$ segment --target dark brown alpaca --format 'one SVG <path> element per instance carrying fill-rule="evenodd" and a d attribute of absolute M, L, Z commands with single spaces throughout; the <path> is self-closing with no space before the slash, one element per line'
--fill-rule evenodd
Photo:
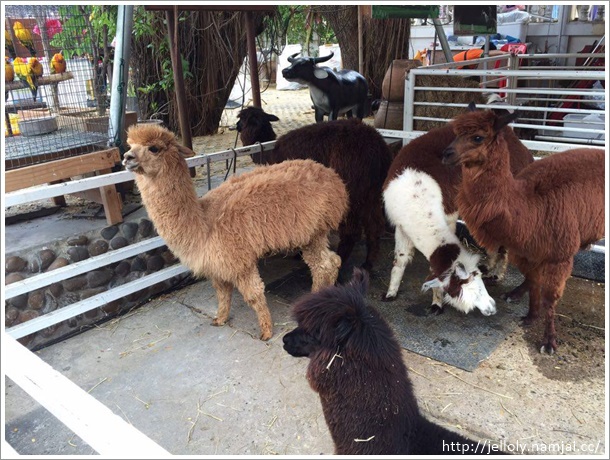
<path fill-rule="evenodd" d="M 295 304 L 292 311 L 299 326 L 284 337 L 284 349 L 293 356 L 310 358 L 306 376 L 312 389 L 319 394 L 325 418 L 335 445 L 335 453 L 341 455 L 437 455 L 502 453 L 495 450 L 476 449 L 481 445 L 425 419 L 419 412 L 418 406 L 402 355 L 401 349 L 390 327 L 374 308 L 367 305 L 365 297 L 368 286 L 368 276 L 365 271 L 356 269 L 352 279 L 347 285 L 328 287 L 313 295 L 304 295 Z"/>
<path fill-rule="evenodd" d="M 378 257 L 380 246 L 379 240 L 385 230 L 385 221 L 381 196 L 383 183 L 386 177 L 392 158 L 389 148 L 381 135 L 372 127 L 355 118 L 313 124 L 293 130 L 279 137 L 273 150 L 250 155 L 256 164 L 274 164 L 290 159 L 311 159 L 335 170 L 345 183 L 349 194 L 349 211 L 339 228 L 339 242 L 337 253 L 341 258 L 343 268 L 362 232 L 366 236 L 367 254 L 362 268 L 370 270 Z M 270 122 L 279 120 L 276 116 L 265 113 L 261 108 L 247 107 L 239 113 L 237 127 L 243 145 L 251 145 L 257 142 L 272 141 L 276 137 Z"/>
<path fill-rule="evenodd" d="M 524 283 L 507 295 L 507 300 L 515 300 L 529 290 L 529 310 L 523 324 L 528 325 L 544 313 L 546 325 L 541 351 L 554 352 L 557 347 L 554 319 L 556 305 L 563 293 L 566 281 L 571 274 L 575 254 L 603 237 L 605 222 L 604 196 L 605 192 L 604 153 L 602 149 L 579 148 L 552 155 L 531 164 L 513 178 L 509 166 L 509 153 L 502 128 L 515 119 L 517 113 L 499 117 L 490 111 L 479 111 L 471 104 L 471 112 L 460 115 L 453 122 L 456 139 L 445 151 L 445 162 L 449 164 L 461 164 L 462 184 L 458 197 L 458 209 L 469 230 L 477 241 L 489 251 L 504 245 L 508 250 L 510 261 L 516 265 L 525 277 Z"/>

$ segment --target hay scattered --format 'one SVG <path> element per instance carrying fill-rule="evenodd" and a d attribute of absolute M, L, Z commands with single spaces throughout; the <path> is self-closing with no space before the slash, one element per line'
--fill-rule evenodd
<path fill-rule="evenodd" d="M 426 379 L 427 380 L 431 381 L 432 380 L 423 374 L 417 371 L 411 367 L 408 367 L 408 370 Z"/>
<path fill-rule="evenodd" d="M 453 376 L 459 380 L 467 384 L 479 389 L 501 397 L 509 399 L 514 399 L 510 396 L 501 394 L 488 389 L 472 383 L 465 380 L 460 377 L 447 369 L 444 371 Z"/>
<path fill-rule="evenodd" d="M 514 417 L 520 425 L 523 425 L 519 418 L 513 413 L 508 409 L 506 408 L 502 402 L 501 400 L 500 403 L 500 404 L 503 409 L 508 413 Z"/>
<path fill-rule="evenodd" d="M 139 350 L 144 350 L 150 348 L 154 346 L 158 343 L 169 338 L 172 334 L 172 332 L 168 330 L 162 330 L 157 326 L 155 324 L 155 328 L 161 332 L 163 336 L 155 338 L 153 340 L 145 344 L 138 343 L 144 340 L 149 340 L 149 337 L 145 337 L 153 334 L 148 331 L 142 334 L 140 338 L 137 339 L 132 342 L 135 346 L 123 352 L 119 353 L 120 358 L 125 357 Z"/>
<path fill-rule="evenodd" d="M 339 353 L 339 349 L 337 349 L 337 351 L 333 356 L 327 365 L 326 368 L 328 370 L 334 361 L 336 357 L 337 358 L 343 359 L 343 358 Z"/>
<path fill-rule="evenodd" d="M 354 441 L 355 442 L 368 442 L 374 439 L 375 437 L 375 435 L 373 435 L 368 438 L 364 439 L 355 438 Z"/>

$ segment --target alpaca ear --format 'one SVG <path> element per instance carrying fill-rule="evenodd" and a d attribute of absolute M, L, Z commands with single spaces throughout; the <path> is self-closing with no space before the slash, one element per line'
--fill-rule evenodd
<path fill-rule="evenodd" d="M 517 110 L 512 113 L 507 113 L 503 115 L 496 117 L 494 124 L 494 129 L 497 133 L 499 131 L 507 125 L 515 120 L 521 116 L 521 112 Z"/>
<path fill-rule="evenodd" d="M 458 262 L 455 267 L 455 273 L 458 277 L 459 278 L 463 280 L 468 279 L 469 275 L 464 266 L 462 263 Z"/>
<path fill-rule="evenodd" d="M 351 316 L 347 316 L 349 317 L 344 317 L 340 319 L 335 328 L 335 341 L 336 341 L 335 345 L 340 345 L 344 344 L 347 339 L 353 331 L 353 322 Z"/>
<path fill-rule="evenodd" d="M 271 122 L 278 121 L 279 121 L 279 118 L 276 116 L 272 114 L 267 114 L 267 120 Z"/>
<path fill-rule="evenodd" d="M 177 143 L 177 148 L 179 153 L 185 158 L 189 158 L 195 156 L 196 154 L 194 151 L 182 145 L 178 144 Z"/>
<path fill-rule="evenodd" d="M 368 273 L 364 270 L 357 268 L 355 268 L 353 272 L 353 276 L 349 283 L 349 285 L 353 287 L 359 291 L 364 297 L 368 291 L 369 281 L 369 277 Z"/>
<path fill-rule="evenodd" d="M 435 288 L 442 287 L 442 283 L 438 277 L 435 278 L 425 282 L 422 286 L 421 290 L 424 292 L 428 291 L 430 289 Z"/>
<path fill-rule="evenodd" d="M 468 110 L 469 112 L 473 112 L 477 111 L 477 109 L 476 105 L 474 101 L 471 101 L 468 106 Z"/>

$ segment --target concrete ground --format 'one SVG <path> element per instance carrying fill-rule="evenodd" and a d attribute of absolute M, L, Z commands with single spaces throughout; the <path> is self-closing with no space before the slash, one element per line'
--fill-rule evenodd
<path fill-rule="evenodd" d="M 274 324 L 274 337 L 268 342 L 259 341 L 256 317 L 236 291 L 229 324 L 221 328 L 210 326 L 216 310 L 216 299 L 210 282 L 203 280 L 152 300 L 140 308 L 89 331 L 38 351 L 38 356 L 174 455 L 332 455 L 333 447 L 317 395 L 309 387 L 304 375 L 309 360 L 289 356 L 282 348 L 282 335 L 296 326 L 290 315 L 290 305 L 279 297 L 267 295 Z M 471 373 L 408 351 L 403 353 L 421 410 L 428 418 L 472 438 L 500 442 L 503 449 L 534 454 L 606 454 L 607 420 L 605 284 L 571 278 L 564 296 L 576 305 L 582 301 L 580 322 L 600 332 L 603 337 L 591 338 L 585 345 L 593 360 L 585 366 L 573 360 L 567 324 L 557 328 L 567 339 L 556 356 L 539 355 L 536 338 L 519 326 Z M 96 453 L 9 379 L 5 377 L 4 406 L 5 439 L 21 455 L 86 455 Z M 263 108 L 283 119 L 313 121 L 306 90 L 283 94 L 263 93 Z M 266 286 L 303 266 L 294 257 L 275 256 L 261 261 L 261 272 Z M 30 236 L 71 230 L 71 220 L 54 216 L 30 222 Z M 224 133 L 195 141 L 195 151 L 213 152 L 233 146 L 235 132 L 224 128 Z M 425 262 L 418 254 L 414 269 L 405 276 L 425 278 Z M 5 244 L 10 244 L 29 228 L 25 223 L 17 230 L 7 228 Z M 388 283 L 381 277 L 374 277 L 371 283 Z M 91 221 L 91 225 L 104 226 L 104 220 Z M 286 96 L 291 100 L 292 108 L 286 108 Z M 386 248 L 381 257 L 393 257 Z M 569 311 L 559 310 L 564 317 L 572 315 Z M 202 176 L 195 180 L 201 190 Z M 251 166 L 242 162 L 240 171 Z M 276 132 L 283 132 L 279 121 Z"/>

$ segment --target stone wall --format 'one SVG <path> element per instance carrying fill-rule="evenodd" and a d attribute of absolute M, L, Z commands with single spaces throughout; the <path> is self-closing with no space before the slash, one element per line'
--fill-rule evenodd
<path fill-rule="evenodd" d="M 40 289 L 5 300 L 5 328 L 12 327 L 103 292 L 174 264 L 178 261 L 165 245 L 138 255 L 50 285 Z M 5 268 L 5 285 L 99 255 L 156 236 L 156 232 L 150 219 L 143 218 L 136 222 L 126 222 L 69 238 L 64 241 L 56 241 L 15 254 L 6 249 Z M 180 275 L 94 309 L 20 339 L 21 343 L 31 349 L 38 348 L 107 318 L 120 314 L 153 296 L 179 283 L 187 275 Z"/>

